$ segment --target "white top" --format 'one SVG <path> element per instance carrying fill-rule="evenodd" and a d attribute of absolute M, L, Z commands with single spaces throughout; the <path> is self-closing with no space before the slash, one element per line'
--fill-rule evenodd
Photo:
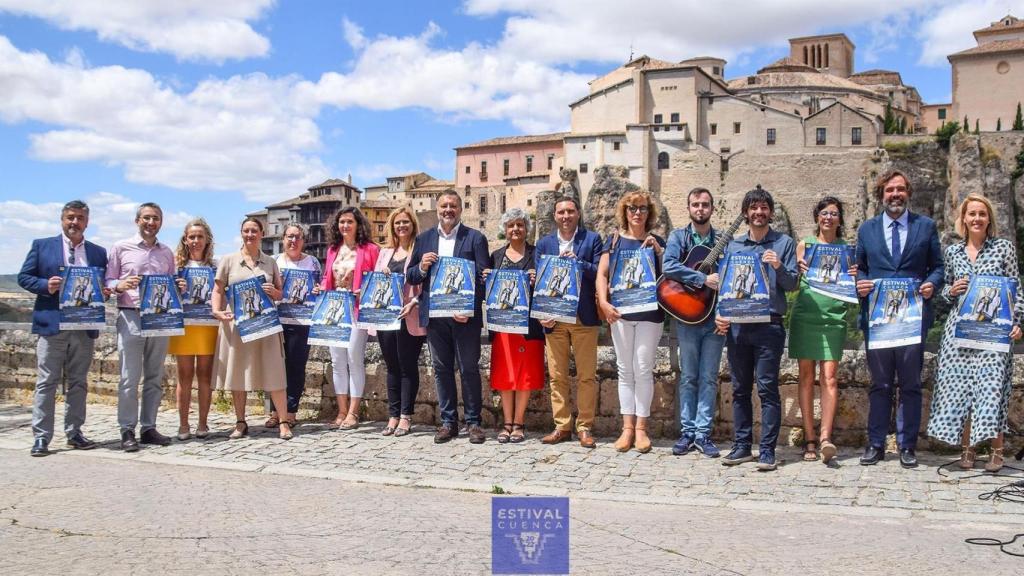
<path fill-rule="evenodd" d="M 556 235 L 559 243 L 559 255 L 560 255 L 566 252 L 572 252 L 574 239 L 576 234 L 578 231 L 578 225 L 577 227 L 570 236 L 568 240 L 563 240 L 562 236 L 560 231 L 556 231 Z"/>
<path fill-rule="evenodd" d="M 909 210 L 904 210 L 903 214 L 896 220 L 900 225 L 899 229 L 900 239 L 901 254 L 905 251 L 908 233 L 909 217 Z M 882 215 L 883 221 L 883 230 L 886 250 L 890 252 L 890 257 L 892 254 L 892 234 L 893 230 L 891 225 L 894 220 L 889 216 L 887 212 L 883 211 Z"/>
<path fill-rule="evenodd" d="M 454 253 L 456 238 L 458 232 L 462 224 L 460 223 L 453 227 L 451 232 L 446 235 L 440 225 L 438 225 L 438 233 L 439 237 L 438 244 L 438 255 L 441 257 L 452 257 Z"/>
<path fill-rule="evenodd" d="M 83 236 L 82 241 L 72 249 L 72 241 L 66 235 L 62 234 L 62 240 L 64 260 L 64 266 L 89 266 L 85 249 L 85 241 Z M 70 256 L 73 250 L 74 256 L 74 260 L 72 263 Z"/>
<path fill-rule="evenodd" d="M 298 261 L 293 261 L 286 253 L 282 253 L 276 256 L 276 261 L 280 269 L 297 269 L 317 272 L 321 272 L 322 270 L 319 260 L 311 255 L 306 254 Z"/>

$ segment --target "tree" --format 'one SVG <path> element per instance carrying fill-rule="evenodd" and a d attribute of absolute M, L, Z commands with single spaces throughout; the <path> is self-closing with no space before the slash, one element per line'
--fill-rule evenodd
<path fill-rule="evenodd" d="M 1015 131 L 1024 131 L 1024 115 L 1022 115 L 1022 107 L 1020 102 L 1018 102 L 1016 112 L 1016 114 L 1012 129 Z"/>
<path fill-rule="evenodd" d="M 974 132 L 976 135 L 981 133 L 980 132 L 979 121 L 980 120 L 976 119 L 975 124 Z"/>
<path fill-rule="evenodd" d="M 996 129 L 997 132 L 1001 131 L 1001 118 L 997 118 Z"/>
<path fill-rule="evenodd" d="M 944 148 L 948 149 L 950 140 L 954 134 L 956 134 L 961 128 L 957 120 L 943 124 L 936 132 L 936 138 L 939 144 Z"/>
<path fill-rule="evenodd" d="M 970 130 L 969 129 L 969 125 L 970 127 L 969 121 L 967 115 L 965 115 L 964 118 L 962 126 L 965 132 Z"/>
<path fill-rule="evenodd" d="M 884 134 L 893 134 L 897 132 L 898 128 L 898 121 L 893 112 L 891 100 L 886 104 L 883 123 L 883 130 Z"/>

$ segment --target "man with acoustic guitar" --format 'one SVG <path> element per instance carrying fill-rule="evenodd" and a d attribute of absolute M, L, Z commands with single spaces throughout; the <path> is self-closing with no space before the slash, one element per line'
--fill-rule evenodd
<path fill-rule="evenodd" d="M 708 457 L 717 458 L 721 453 L 710 438 L 715 411 L 719 366 L 725 338 L 714 331 L 713 298 L 708 299 L 702 317 L 687 319 L 681 314 L 674 314 L 679 351 L 680 378 L 677 388 L 681 436 L 672 449 L 673 454 L 682 455 L 696 449 Z M 717 272 L 717 260 L 728 237 L 722 236 L 709 223 L 714 210 L 714 198 L 709 190 L 699 187 L 688 192 L 687 203 L 691 222 L 687 226 L 672 231 L 668 239 L 663 261 L 663 277 L 681 284 L 695 294 L 699 291 L 712 292 L 719 289 L 719 276 Z M 702 266 L 718 240 L 724 245 L 717 247 L 716 254 L 708 266 Z"/>

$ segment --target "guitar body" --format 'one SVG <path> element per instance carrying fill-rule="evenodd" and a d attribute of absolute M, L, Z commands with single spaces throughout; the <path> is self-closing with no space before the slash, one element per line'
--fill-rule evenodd
<path fill-rule="evenodd" d="M 663 276 L 658 280 L 657 291 L 657 298 L 660 305 L 666 312 L 681 322 L 688 324 L 699 324 L 709 317 L 712 312 L 717 301 L 717 292 L 707 287 L 694 288 Z M 686 267 L 697 269 L 711 252 L 711 248 L 704 246 L 696 246 L 688 252 L 683 263 Z"/>

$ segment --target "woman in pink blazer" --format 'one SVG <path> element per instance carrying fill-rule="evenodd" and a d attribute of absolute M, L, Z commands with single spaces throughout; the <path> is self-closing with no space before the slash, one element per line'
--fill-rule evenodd
<path fill-rule="evenodd" d="M 327 229 L 328 248 L 322 286 L 323 290 L 350 290 L 358 297 L 363 273 L 373 270 L 379 254 L 379 247 L 371 240 L 370 223 L 357 207 L 346 207 L 338 211 L 325 225 Z M 353 328 L 348 348 L 330 347 L 335 391 L 338 407 L 338 413 L 334 421 L 329 424 L 329 428 L 349 430 L 359 426 L 359 409 L 365 385 L 365 372 L 364 357 L 368 331 Z"/>
<path fill-rule="evenodd" d="M 427 331 L 419 325 L 418 300 L 422 286 L 405 284 L 403 295 L 404 306 L 401 312 L 402 321 L 400 329 L 392 331 L 377 331 L 376 335 L 387 367 L 387 386 L 389 419 L 382 435 L 403 436 L 409 434 L 415 401 L 419 387 L 419 371 L 418 362 Z M 389 216 L 386 227 L 387 240 L 377 259 L 375 269 L 384 272 L 406 274 L 418 229 L 417 219 L 411 206 L 406 205 L 395 209 Z"/>

